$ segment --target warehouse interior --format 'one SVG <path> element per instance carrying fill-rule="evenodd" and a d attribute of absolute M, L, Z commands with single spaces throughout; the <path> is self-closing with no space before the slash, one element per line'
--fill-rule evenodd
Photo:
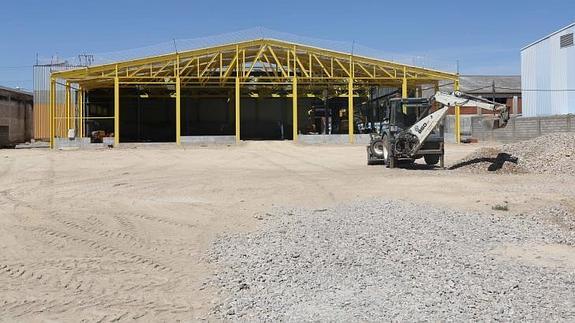
<path fill-rule="evenodd" d="M 166 87 L 149 86 L 125 88 L 120 90 L 120 114 L 121 142 L 175 142 L 176 115 L 175 100 L 172 90 Z M 180 124 L 182 136 L 233 136 L 235 124 L 235 104 L 233 94 L 229 90 L 215 89 L 206 89 L 199 91 L 182 89 L 181 98 L 181 117 Z M 259 88 L 257 92 L 242 93 L 240 123 L 242 129 L 241 140 L 293 140 L 293 128 L 292 97 L 282 97 L 271 89 L 267 90 Z M 298 134 L 348 134 L 347 98 L 328 97 L 326 92 L 324 96 L 298 98 Z M 114 133 L 113 115 L 114 111 L 113 89 L 103 89 L 87 91 L 85 107 L 86 111 L 85 134 L 99 130 L 108 133 Z"/>
<path fill-rule="evenodd" d="M 444 81 L 458 82 L 458 74 L 439 71 L 273 39 L 257 39 L 242 42 L 106 64 L 53 72 L 51 76 L 49 101 L 50 139 L 52 146 L 56 138 L 65 138 L 72 133 L 80 139 L 89 138 L 93 142 L 106 137 L 111 138 L 115 147 L 122 142 L 174 142 L 181 145 L 182 139 L 194 137 L 231 137 L 237 140 L 296 140 L 309 135 L 346 135 L 352 143 L 356 134 L 361 133 L 359 125 L 368 123 L 370 112 L 365 110 L 377 89 L 386 88 L 395 90 L 404 97 L 418 93 L 422 86 L 436 85 Z"/>

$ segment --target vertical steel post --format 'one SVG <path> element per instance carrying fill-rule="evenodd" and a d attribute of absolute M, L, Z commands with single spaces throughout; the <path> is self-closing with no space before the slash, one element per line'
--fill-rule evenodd
<path fill-rule="evenodd" d="M 177 56 L 176 69 L 176 128 L 176 143 L 178 146 L 181 145 L 181 84 L 179 68 L 179 56 Z"/>
<path fill-rule="evenodd" d="M 455 109 L 455 140 L 458 145 L 461 141 L 461 134 L 460 113 L 460 106 L 456 104 Z M 456 80 L 454 86 L 454 90 L 459 92 L 460 88 L 459 80 Z"/>
<path fill-rule="evenodd" d="M 117 75 L 114 79 L 114 147 L 118 147 L 120 143 L 120 97 L 119 99 L 120 93 L 120 88 L 119 79 Z"/>
<path fill-rule="evenodd" d="M 71 127 L 71 87 L 69 81 L 66 81 L 65 86 L 65 107 L 66 125 L 65 136 L 67 136 L 67 132 Z"/>
<path fill-rule="evenodd" d="M 177 145 L 181 145 L 181 81 L 179 76 L 177 76 L 176 79 L 176 143 Z"/>
<path fill-rule="evenodd" d="M 236 143 L 240 143 L 240 107 L 241 99 L 240 78 L 239 55 L 239 45 L 236 45 L 236 52 L 237 62 L 236 67 L 235 90 L 235 131 Z M 242 64 L 242 71 L 245 69 L 245 56 L 243 57 L 244 61 Z M 244 76 L 246 75 L 242 72 L 242 75 Z M 244 56 L 245 54 L 245 48 L 244 50 Z"/>
<path fill-rule="evenodd" d="M 354 112 L 353 85 L 353 79 L 351 76 L 348 82 L 348 129 L 349 143 L 353 144 L 354 142 Z"/>
<path fill-rule="evenodd" d="M 354 74 L 353 57 L 350 56 L 350 73 L 348 83 L 348 131 L 349 143 L 353 144 L 355 140 L 354 135 L 354 105 L 353 94 L 354 82 L 353 78 Z"/>
<path fill-rule="evenodd" d="M 79 88 L 76 92 L 77 116 L 75 119 L 75 125 L 77 122 L 77 131 L 76 136 L 80 138 L 82 138 L 81 128 L 83 127 L 81 126 L 82 114 L 81 115 L 82 94 L 81 96 L 82 91 L 80 87 Z"/>
<path fill-rule="evenodd" d="M 407 98 L 408 96 L 408 82 L 406 77 L 404 77 L 402 83 L 402 98 Z"/>
<path fill-rule="evenodd" d="M 406 67 L 403 67 L 403 72 L 402 89 L 402 98 L 407 98 L 408 96 L 408 84 L 407 75 L 407 71 Z"/>
<path fill-rule="evenodd" d="M 292 80 L 292 97 L 293 95 L 292 102 L 292 111 L 293 137 L 293 141 L 297 143 L 298 137 L 298 99 L 297 78 L 294 72 L 294 76 Z"/>
<path fill-rule="evenodd" d="M 50 88 L 49 109 L 49 132 L 50 144 L 50 148 L 53 149 L 55 148 L 55 140 L 54 136 L 55 132 L 55 122 L 54 124 L 55 116 L 55 98 L 56 94 L 55 89 L 55 79 L 51 77 L 50 82 Z"/>
<path fill-rule="evenodd" d="M 85 91 L 82 89 L 81 88 L 80 95 L 80 119 L 80 138 L 83 138 L 84 136 L 84 132 L 85 128 L 84 123 L 84 116 L 85 96 Z"/>
<path fill-rule="evenodd" d="M 296 142 L 298 141 L 298 94 L 297 75 L 296 71 L 297 65 L 297 49 L 294 44 L 293 51 L 293 56 L 294 58 L 293 63 L 293 67 L 292 92 L 292 114 L 293 136 L 293 141 Z"/>
<path fill-rule="evenodd" d="M 402 98 L 408 98 L 408 88 L 407 71 L 406 67 L 403 67 L 403 71 L 402 90 Z M 404 104 L 402 108 L 404 114 L 408 113 L 407 112 L 407 108 Z"/>
<path fill-rule="evenodd" d="M 235 81 L 235 132 L 236 142 L 239 143 L 240 141 L 240 103 L 241 99 L 240 84 L 240 79 L 237 75 Z"/>

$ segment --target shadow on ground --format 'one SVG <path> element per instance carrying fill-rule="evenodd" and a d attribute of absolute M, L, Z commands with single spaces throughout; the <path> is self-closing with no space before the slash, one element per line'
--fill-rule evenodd
<path fill-rule="evenodd" d="M 420 164 L 412 162 L 407 162 L 399 161 L 397 168 L 401 169 L 412 170 L 433 170 L 438 169 L 438 170 L 442 169 L 442 168 L 436 165 L 432 165 Z M 375 162 L 371 165 L 376 166 L 386 167 L 384 162 L 382 161 L 380 162 Z"/>
<path fill-rule="evenodd" d="M 491 158 L 487 157 L 476 158 L 466 161 L 455 164 L 448 168 L 449 170 L 453 170 L 464 167 L 480 163 L 491 163 L 486 170 L 491 171 L 496 171 L 502 168 L 505 162 L 510 162 L 514 164 L 518 164 L 518 158 L 506 153 L 499 153 L 495 158 Z"/>

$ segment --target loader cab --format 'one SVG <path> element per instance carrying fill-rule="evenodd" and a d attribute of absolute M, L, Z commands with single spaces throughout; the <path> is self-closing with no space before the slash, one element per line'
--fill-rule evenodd
<path fill-rule="evenodd" d="M 440 163 L 440 167 L 444 167 L 444 133 L 443 126 L 439 126 L 439 131 L 435 130 L 428 136 L 418 150 L 414 152 L 413 147 L 419 143 L 416 138 L 406 130 L 410 128 L 423 118 L 432 113 L 432 105 L 430 100 L 422 98 L 392 98 L 385 105 L 382 126 L 376 134 L 372 134 L 370 143 L 367 147 L 367 165 L 385 164 L 388 168 L 393 168 L 399 165 L 412 165 L 417 159 L 424 158 L 426 164 L 430 166 Z"/>
<path fill-rule="evenodd" d="M 407 99 L 398 98 L 396 99 L 391 99 L 388 106 L 387 112 L 387 116 L 390 126 L 394 126 L 398 128 L 398 130 L 403 130 L 412 126 L 419 120 L 429 114 L 431 105 L 430 106 L 429 100 L 421 98 L 405 98 Z"/>

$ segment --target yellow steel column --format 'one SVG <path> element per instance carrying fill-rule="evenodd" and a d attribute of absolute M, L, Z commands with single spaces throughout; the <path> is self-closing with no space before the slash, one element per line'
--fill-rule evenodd
<path fill-rule="evenodd" d="M 118 147 L 120 143 L 120 128 L 119 123 L 120 119 L 120 102 L 119 98 L 120 92 L 120 88 L 119 79 L 117 75 L 114 79 L 114 147 Z"/>
<path fill-rule="evenodd" d="M 181 145 L 181 84 L 180 75 L 179 60 L 179 56 L 177 56 L 176 69 L 176 143 L 177 145 Z M 221 60 L 221 55 L 220 58 Z"/>
<path fill-rule="evenodd" d="M 407 69 L 404 65 L 403 70 L 403 80 L 401 83 L 401 96 L 404 100 L 405 99 L 407 98 L 409 94 L 407 92 Z M 403 113 L 407 113 L 405 106 L 403 108 Z"/>
<path fill-rule="evenodd" d="M 408 98 L 408 88 L 407 71 L 405 66 L 403 69 L 402 92 L 402 98 Z M 407 107 L 404 105 L 402 108 L 404 114 L 407 114 Z"/>
<path fill-rule="evenodd" d="M 236 45 L 236 53 L 237 61 L 236 68 L 235 91 L 235 131 L 236 143 L 240 143 L 240 107 L 241 99 L 240 78 L 239 55 L 239 45 Z M 243 57 L 244 61 L 242 64 L 242 70 L 245 68 L 245 56 L 244 57 Z M 245 55 L 245 48 L 244 50 L 244 55 Z M 232 67 L 227 67 L 230 68 Z"/>
<path fill-rule="evenodd" d="M 461 141 L 461 132 L 460 111 L 460 106 L 456 104 L 455 109 L 455 139 L 456 143 L 460 143 Z M 459 80 L 456 80 L 454 86 L 455 91 L 459 91 L 460 87 Z"/>
<path fill-rule="evenodd" d="M 69 81 L 66 81 L 65 86 L 65 103 L 66 123 L 66 127 L 65 136 L 67 136 L 67 132 L 71 127 L 71 87 Z"/>
<path fill-rule="evenodd" d="M 348 83 L 348 130 L 349 142 L 353 144 L 354 142 L 354 110 L 353 89 L 353 77 L 350 77 Z"/>
<path fill-rule="evenodd" d="M 54 119 L 55 121 L 55 94 L 56 96 L 55 87 L 55 79 L 51 78 L 50 83 L 50 88 L 49 109 L 49 131 L 50 147 L 51 149 L 55 148 L 54 137 L 55 129 Z"/>
<path fill-rule="evenodd" d="M 402 83 L 402 98 L 408 98 L 408 82 L 406 77 L 404 77 Z"/>
<path fill-rule="evenodd" d="M 240 79 L 237 75 L 236 77 L 235 84 L 235 130 L 236 142 L 240 143 L 240 103 L 241 99 L 240 86 Z"/>
<path fill-rule="evenodd" d="M 292 92 L 293 90 L 292 97 L 292 116 L 293 122 L 292 120 L 293 126 L 293 141 L 297 143 L 298 137 L 298 95 L 297 82 L 297 78 L 294 73 L 294 76 L 292 82 Z"/>
<path fill-rule="evenodd" d="M 350 57 L 350 70 L 349 68 L 350 73 L 348 83 L 348 131 L 349 143 L 353 144 L 355 140 L 354 135 L 354 107 L 353 92 L 354 82 L 353 78 L 354 76 L 354 72 L 353 57 Z"/>
<path fill-rule="evenodd" d="M 177 145 L 181 145 L 181 83 L 180 78 L 178 75 L 176 78 L 176 141 Z"/>
<path fill-rule="evenodd" d="M 83 110 L 84 102 L 84 92 L 82 88 L 81 87 L 78 93 L 79 98 L 78 111 L 79 116 L 78 121 L 79 119 L 79 126 L 78 124 L 79 130 L 79 137 L 83 139 L 84 134 L 83 133 L 84 129 L 83 120 L 83 116 L 84 108 Z"/>
<path fill-rule="evenodd" d="M 76 136 L 79 137 L 80 137 L 80 123 L 79 125 L 80 119 L 80 89 L 79 89 L 75 92 L 76 94 L 75 106 L 74 119 L 74 123 L 76 131 Z"/>

